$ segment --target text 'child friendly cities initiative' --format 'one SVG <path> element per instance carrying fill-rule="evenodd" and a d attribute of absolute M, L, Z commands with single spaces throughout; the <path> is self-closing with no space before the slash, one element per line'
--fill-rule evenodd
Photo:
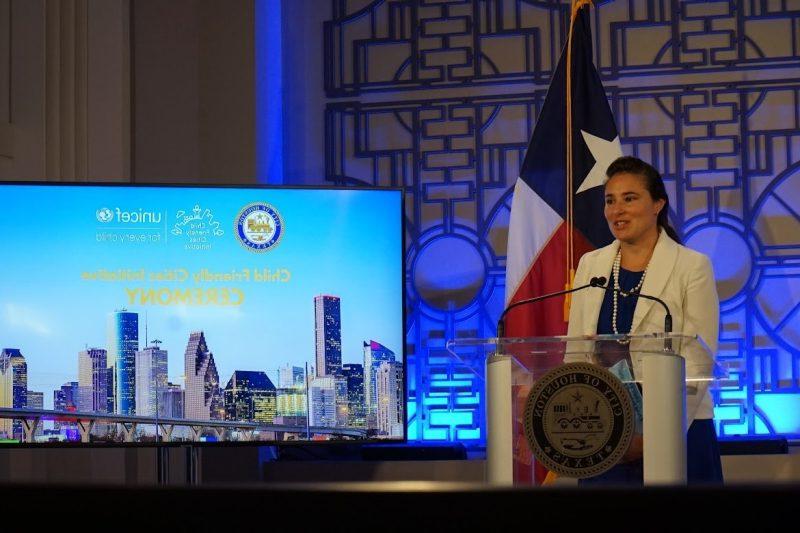
<path fill-rule="evenodd" d="M 110 270 L 102 269 L 91 272 L 85 271 L 81 273 L 81 279 L 87 281 L 122 282 L 193 282 L 197 284 L 211 282 L 239 282 L 288 283 L 291 279 L 291 271 L 285 268 L 271 269 L 250 269 L 246 268 L 224 272 L 216 272 L 205 268 L 194 272 L 179 268 L 159 271 L 148 271 L 144 269 L 126 269 Z M 244 302 L 244 291 L 235 287 L 222 287 L 218 288 L 125 288 L 129 305 L 146 305 L 237 306 Z"/>
<path fill-rule="evenodd" d="M 288 283 L 291 279 L 291 271 L 285 268 L 273 269 L 266 268 L 262 269 L 250 269 L 246 268 L 224 272 L 215 272 L 205 268 L 191 273 L 186 269 L 175 269 L 159 271 L 147 271 L 143 269 L 126 269 L 110 270 L 102 269 L 92 272 L 81 272 L 81 279 L 88 281 L 102 281 L 115 282 L 120 281 L 181 282 L 192 281 L 196 283 L 209 282 L 269 282 Z"/>

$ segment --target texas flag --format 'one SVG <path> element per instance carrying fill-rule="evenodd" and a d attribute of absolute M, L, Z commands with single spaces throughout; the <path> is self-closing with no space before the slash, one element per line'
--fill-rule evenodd
<path fill-rule="evenodd" d="M 577 2 L 572 17 L 571 41 L 564 48 L 536 124 L 514 191 L 509 228 L 506 276 L 506 306 L 522 299 L 562 290 L 570 283 L 579 259 L 585 252 L 609 244 L 613 239 L 603 216 L 605 172 L 611 162 L 622 155 L 619 136 L 598 73 L 593 65 L 588 2 Z M 506 316 L 506 335 L 515 337 L 561 335 L 567 332 L 564 297 L 555 297 L 533 305 L 521 305 Z M 567 64 L 571 64 L 571 73 L 567 74 Z M 518 446 L 516 452 L 527 446 Z"/>

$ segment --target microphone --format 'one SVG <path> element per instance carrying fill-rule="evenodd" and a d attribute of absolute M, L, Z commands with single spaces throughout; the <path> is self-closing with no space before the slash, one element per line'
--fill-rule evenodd
<path fill-rule="evenodd" d="M 591 286 L 596 287 L 605 288 L 605 283 L 606 285 L 607 280 L 605 277 L 601 276 L 599 277 L 595 277 L 591 278 L 590 283 Z"/>
<path fill-rule="evenodd" d="M 588 284 L 578 287 L 546 294 L 517 301 L 508 306 L 503 312 L 498 320 L 497 331 L 497 337 L 502 338 L 505 334 L 505 316 L 513 309 L 520 306 L 530 304 L 553 297 L 567 294 L 585 289 L 591 287 L 603 287 L 607 281 L 605 277 L 593 277 Z"/>

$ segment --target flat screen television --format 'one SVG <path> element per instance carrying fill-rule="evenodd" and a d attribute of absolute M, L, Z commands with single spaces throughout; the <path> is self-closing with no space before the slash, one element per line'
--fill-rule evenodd
<path fill-rule="evenodd" d="M 96 442 L 273 442 L 322 440 L 403 440 L 405 436 L 405 391 L 402 191 L 395 189 L 146 186 L 7 183 L 0 185 L 0 250 L 0 440 L 13 443 Z"/>

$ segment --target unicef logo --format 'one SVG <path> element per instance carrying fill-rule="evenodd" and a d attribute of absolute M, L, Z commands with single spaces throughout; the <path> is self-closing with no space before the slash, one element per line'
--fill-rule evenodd
<path fill-rule="evenodd" d="M 634 421 L 634 411 L 631 399 L 622 382 L 606 369 L 586 363 L 568 363 L 551 370 L 538 380 L 529 395 L 525 406 L 524 429 L 527 440 L 535 458 L 551 471 L 568 477 L 583 478 L 599 475 L 617 464 L 627 450 L 633 435 Z"/>
<path fill-rule="evenodd" d="M 240 211 L 235 220 L 234 229 L 239 242 L 250 250 L 256 252 L 266 252 L 278 244 L 283 234 L 284 229 L 282 219 L 277 211 L 268 204 L 259 202 L 247 205 Z"/>
<path fill-rule="evenodd" d="M 99 222 L 103 223 L 107 223 L 113 220 L 114 215 L 112 211 L 108 208 L 103 207 L 96 211 L 96 217 Z"/>

